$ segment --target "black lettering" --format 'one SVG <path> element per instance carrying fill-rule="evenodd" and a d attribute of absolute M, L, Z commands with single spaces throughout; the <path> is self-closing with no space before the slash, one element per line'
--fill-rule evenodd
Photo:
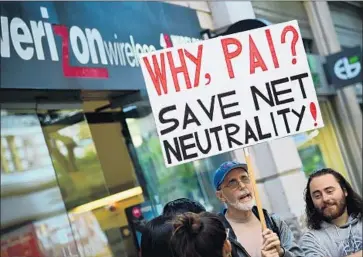
<path fill-rule="evenodd" d="M 204 105 L 200 99 L 197 100 L 197 101 L 210 120 L 211 121 L 213 121 L 213 117 L 215 101 L 215 95 L 213 95 L 211 99 L 211 101 L 210 110 L 208 111 L 206 107 Z"/>
<path fill-rule="evenodd" d="M 275 104 L 278 105 L 284 104 L 287 103 L 292 102 L 295 100 L 291 97 L 287 99 L 283 100 L 281 100 L 279 99 L 279 95 L 287 94 L 292 92 L 292 90 L 290 89 L 283 90 L 277 91 L 276 86 L 276 85 L 281 84 L 288 82 L 290 82 L 289 81 L 288 77 L 277 80 L 271 81 L 271 85 L 272 87 L 273 93 L 275 100 Z"/>
<path fill-rule="evenodd" d="M 182 150 L 183 160 L 186 160 L 194 158 L 198 156 L 198 154 L 197 153 L 187 154 L 187 150 L 190 149 L 194 148 L 196 145 L 195 143 L 187 144 L 186 146 L 185 142 L 186 140 L 191 139 L 193 138 L 193 134 L 189 134 L 179 137 L 181 152 Z"/>
<path fill-rule="evenodd" d="M 184 120 L 183 123 L 183 130 L 186 129 L 187 125 L 191 123 L 196 123 L 199 127 L 201 124 L 191 109 L 187 103 L 185 106 Z"/>
<path fill-rule="evenodd" d="M 218 132 L 222 130 L 222 126 L 217 126 L 219 127 L 210 128 L 210 133 L 214 133 L 214 135 L 215 135 L 218 147 L 218 150 L 221 151 L 222 149 L 219 136 Z"/>
<path fill-rule="evenodd" d="M 230 108 L 236 106 L 238 106 L 238 102 L 234 102 L 229 104 L 223 104 L 222 99 L 224 97 L 234 95 L 237 93 L 233 90 L 233 91 L 226 92 L 224 93 L 218 94 L 218 98 L 221 109 L 223 119 L 225 119 L 236 116 L 241 115 L 241 112 L 239 111 L 234 112 L 226 114 L 225 111 L 225 109 Z"/>
<path fill-rule="evenodd" d="M 207 142 L 207 144 L 206 148 L 203 148 L 201 145 L 200 140 L 199 142 L 199 137 L 197 132 L 194 133 L 194 135 L 196 142 L 198 148 L 200 152 L 202 152 L 204 154 L 210 153 L 208 152 L 210 151 L 212 146 L 211 143 L 210 135 L 208 129 L 205 129 L 205 133 Z"/>
<path fill-rule="evenodd" d="M 292 111 L 299 119 L 298 122 L 296 129 L 296 131 L 299 131 L 302 120 L 304 116 L 304 114 L 306 107 L 304 106 L 303 105 L 300 113 L 296 112 L 293 108 Z"/>
<path fill-rule="evenodd" d="M 277 127 L 276 129 L 275 119 L 272 111 L 270 114 L 273 125 L 274 131 L 276 136 L 278 136 Z"/>
<path fill-rule="evenodd" d="M 179 162 L 183 160 L 182 159 L 180 151 L 179 144 L 177 138 L 173 138 L 174 142 L 175 148 L 172 147 L 170 143 L 166 140 L 163 140 L 163 145 L 166 155 L 168 164 L 170 164 L 172 163 L 170 153 L 170 151 L 173 155 Z"/>
<path fill-rule="evenodd" d="M 306 95 L 303 82 L 302 83 L 302 79 L 309 76 L 308 73 L 304 73 L 290 77 L 291 82 L 292 81 L 295 80 L 299 80 L 299 83 L 302 95 L 304 99 L 307 98 Z"/>
<path fill-rule="evenodd" d="M 171 105 L 173 106 L 168 106 L 161 109 L 159 113 L 159 120 L 162 124 L 171 123 L 169 122 L 173 123 L 173 125 L 165 129 L 160 131 L 160 134 L 163 135 L 164 135 L 171 132 L 176 129 L 179 125 L 179 121 L 178 120 L 174 118 L 170 118 L 168 119 L 164 118 L 164 115 L 168 112 L 174 110 L 176 110 L 176 105 Z"/>
<path fill-rule="evenodd" d="M 226 134 L 227 139 L 229 148 L 231 148 L 233 147 L 232 143 L 234 143 L 239 146 L 243 144 L 234 138 L 232 136 L 238 133 L 240 129 L 240 127 L 238 125 L 234 124 L 225 124 L 225 128 Z M 232 130 L 234 131 L 229 131 L 230 128 L 234 129 Z"/>
<path fill-rule="evenodd" d="M 260 108 L 259 103 L 258 103 L 256 95 L 260 95 L 258 96 L 265 101 L 269 106 L 273 107 L 274 105 L 274 103 L 271 90 L 268 81 L 265 85 L 267 90 L 268 96 L 268 98 L 260 91 L 254 86 L 251 87 L 251 91 L 255 107 L 256 110 L 258 111 Z"/>
<path fill-rule="evenodd" d="M 249 124 L 247 120 L 246 119 L 246 124 L 245 133 L 246 131 L 245 138 L 245 144 L 248 144 L 249 140 L 250 139 L 252 138 L 256 143 L 258 140 L 258 139 L 255 134 L 253 130 Z"/>
<path fill-rule="evenodd" d="M 283 115 L 283 117 L 287 133 L 290 133 L 290 130 L 286 115 L 286 114 L 290 112 L 290 109 L 288 108 L 287 108 L 277 111 L 278 116 L 279 115 Z"/>
<path fill-rule="evenodd" d="M 263 134 L 259 120 L 258 116 L 255 116 L 254 118 L 256 126 L 257 132 L 258 132 L 259 140 L 268 139 L 266 138 L 271 138 L 271 133 Z"/>

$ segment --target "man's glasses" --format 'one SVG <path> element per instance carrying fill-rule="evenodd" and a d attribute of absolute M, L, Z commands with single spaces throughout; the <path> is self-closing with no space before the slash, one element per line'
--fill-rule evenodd
<path fill-rule="evenodd" d="M 236 180 L 234 179 L 228 182 L 228 184 L 224 187 L 227 187 L 233 190 L 235 190 L 240 187 L 240 184 L 243 183 L 245 185 L 249 184 L 251 181 L 249 177 L 248 176 L 244 176 L 240 178 L 242 179 L 240 180 Z"/>

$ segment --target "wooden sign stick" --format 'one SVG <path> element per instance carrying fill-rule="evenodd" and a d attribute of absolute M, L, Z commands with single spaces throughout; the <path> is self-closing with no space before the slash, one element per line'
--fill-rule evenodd
<path fill-rule="evenodd" d="M 251 156 L 249 152 L 249 148 L 247 147 L 245 148 L 244 149 L 244 153 L 246 161 L 248 168 L 248 174 L 249 174 L 252 185 L 253 190 L 254 192 L 254 196 L 256 203 L 259 216 L 262 227 L 262 230 L 265 230 L 267 228 L 263 211 L 261 202 L 258 191 L 257 187 L 256 182 L 255 176 L 251 159 Z"/>

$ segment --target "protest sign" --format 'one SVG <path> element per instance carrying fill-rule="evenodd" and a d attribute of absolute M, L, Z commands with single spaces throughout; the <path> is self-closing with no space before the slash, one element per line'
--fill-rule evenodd
<path fill-rule="evenodd" d="M 154 52 L 139 57 L 162 148 L 166 166 L 169 167 L 279 138 L 319 128 L 324 127 L 297 20 L 261 28 Z"/>

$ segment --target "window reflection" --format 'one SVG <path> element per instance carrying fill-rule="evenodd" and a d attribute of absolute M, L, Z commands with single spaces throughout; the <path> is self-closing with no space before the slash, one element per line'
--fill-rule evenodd
<path fill-rule="evenodd" d="M 111 113 L 97 113 L 91 109 L 98 104 L 94 102 L 88 102 L 83 104 L 85 110 L 80 109 L 66 110 L 39 110 L 38 115 L 54 167 L 65 205 L 71 220 L 73 236 L 77 244 L 81 256 L 107 256 L 136 257 L 137 253 L 130 234 L 125 213 L 125 208 L 142 202 L 144 193 L 135 180 L 135 176 L 132 165 L 127 162 L 127 148 L 123 149 L 124 140 L 120 127 L 119 116 L 117 112 Z M 91 222 L 80 222 L 88 227 L 92 225 L 91 235 L 82 236 L 81 231 L 85 229 L 74 226 L 72 219 L 76 217 L 83 217 L 89 215 L 94 218 L 96 229 Z"/>
<path fill-rule="evenodd" d="M 6 110 L 2 109 L 1 115 L 1 256 L 14 257 L 22 256 L 27 257 L 93 257 L 126 256 L 124 247 L 117 249 L 112 249 L 117 244 L 110 244 L 110 239 L 121 243 L 120 232 L 112 231 L 106 226 L 117 227 L 110 222 L 121 223 L 117 218 L 105 215 L 109 212 L 103 205 L 99 208 L 68 213 L 65 204 L 69 204 L 68 209 L 109 195 L 108 194 L 89 128 L 81 111 L 63 111 L 37 114 L 33 111 Z M 130 196 L 123 202 L 130 205 L 136 201 Z M 120 209 L 114 212 L 115 216 L 124 209 Z M 42 121 L 43 129 L 41 125 L 38 118 Z"/>
<path fill-rule="evenodd" d="M 3 110 L 1 117 L 2 118 L 1 125 L 1 171 L 7 173 L 20 172 L 52 166 L 47 149 L 44 145 L 44 140 L 41 129 L 39 127 L 39 122 L 36 115 L 27 114 L 11 115 L 7 115 L 7 111 Z"/>
<path fill-rule="evenodd" d="M 39 241 L 39 245 L 43 252 L 45 252 L 47 256 L 61 257 L 66 256 L 79 256 L 78 251 L 80 252 L 80 256 L 112 256 L 109 247 L 107 239 L 95 217 L 92 212 L 87 212 L 80 214 L 69 214 L 70 225 L 66 222 L 68 217 L 64 214 L 44 220 L 35 223 L 35 230 Z"/>
<path fill-rule="evenodd" d="M 137 153 L 138 159 L 146 177 L 148 187 L 151 195 L 156 196 L 154 200 L 164 203 L 177 198 L 184 197 L 201 200 L 202 196 L 199 189 L 198 180 L 192 163 L 189 163 L 168 168 L 164 164 L 161 147 L 152 115 L 150 114 L 139 119 L 132 118 L 127 120 L 127 122 L 132 138 L 133 143 Z"/>
<path fill-rule="evenodd" d="M 83 204 L 109 195 L 104 179 L 102 170 L 87 122 L 81 110 L 56 110 L 38 114 L 44 134 L 53 162 L 54 168 L 57 174 L 59 183 L 67 209 L 69 210 Z"/>
<path fill-rule="evenodd" d="M 56 178 L 52 164 L 38 119 L 35 111 L 21 111 L 7 110 L 1 109 L 1 227 L 2 231 L 1 240 L 1 256 L 15 257 L 16 256 L 27 256 L 31 257 L 40 256 L 70 256 L 54 252 L 50 253 L 47 249 L 52 248 L 58 248 L 63 251 L 61 238 L 55 237 L 44 245 L 41 244 L 42 240 L 39 234 L 39 227 L 43 227 L 47 220 L 58 216 L 57 224 L 63 224 L 63 228 L 71 228 L 59 188 L 57 185 Z M 81 256 L 79 252 L 73 237 L 69 236 L 67 239 L 68 244 L 72 249 L 73 256 Z M 49 236 L 55 235 L 50 232 Z"/>

